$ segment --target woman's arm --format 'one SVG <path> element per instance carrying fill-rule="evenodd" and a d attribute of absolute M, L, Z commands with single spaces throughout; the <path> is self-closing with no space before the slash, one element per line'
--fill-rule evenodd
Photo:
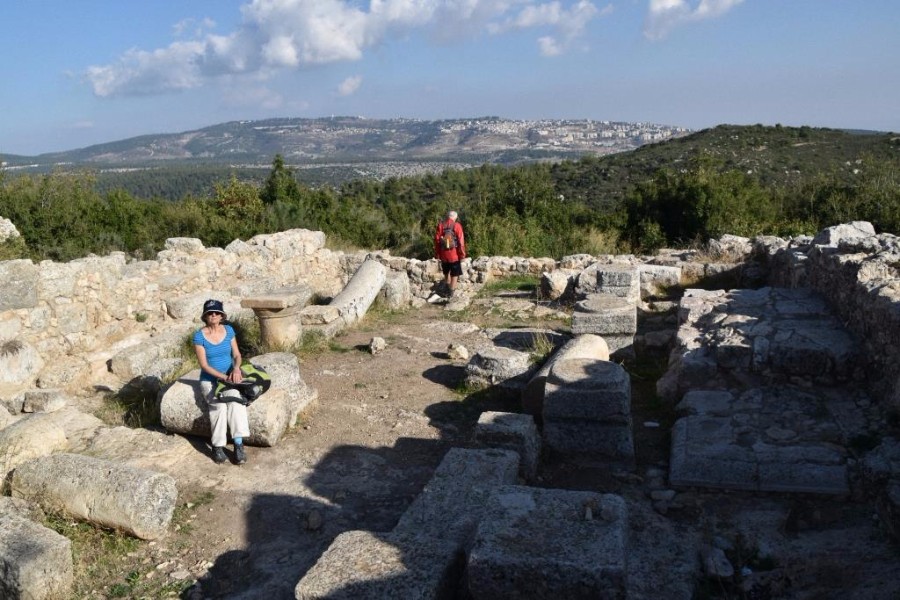
<path fill-rule="evenodd" d="M 242 380 L 242 373 L 240 368 L 242 363 L 242 357 L 239 350 L 236 337 L 233 337 L 231 341 L 232 367 L 231 372 L 228 378 L 232 383 L 240 383 Z"/>

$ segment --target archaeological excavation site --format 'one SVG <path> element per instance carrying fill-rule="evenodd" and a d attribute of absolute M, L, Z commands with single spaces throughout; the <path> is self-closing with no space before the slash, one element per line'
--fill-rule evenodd
<path fill-rule="evenodd" d="M 900 238 L 860 221 L 832 226 L 811 237 L 721 237 L 696 250 L 661 250 L 653 256 L 583 254 L 556 258 L 482 257 L 467 260 L 455 294 L 442 296 L 440 264 L 378 252 L 329 250 L 324 232 L 290 230 L 211 248 L 192 238 L 171 238 L 154 260 L 134 260 L 122 252 L 63 262 L 0 261 L 0 598 L 39 600 L 131 598 L 236 599 L 800 599 L 887 600 L 900 597 Z M 190 341 L 206 299 L 220 300 L 236 332 L 244 359 L 270 374 L 272 387 L 250 405 L 246 465 L 226 447 L 229 460 L 219 465 L 211 457 L 209 417 Z"/>

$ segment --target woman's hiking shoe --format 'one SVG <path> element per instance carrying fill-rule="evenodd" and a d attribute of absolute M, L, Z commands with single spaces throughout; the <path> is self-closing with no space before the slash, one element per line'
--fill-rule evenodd
<path fill-rule="evenodd" d="M 243 444 L 235 445 L 234 449 L 235 453 L 235 459 L 237 464 L 240 465 L 246 463 L 247 459 L 245 451 Z"/>
<path fill-rule="evenodd" d="M 212 457 L 215 463 L 220 464 L 225 462 L 228 460 L 223 447 L 213 447 Z"/>

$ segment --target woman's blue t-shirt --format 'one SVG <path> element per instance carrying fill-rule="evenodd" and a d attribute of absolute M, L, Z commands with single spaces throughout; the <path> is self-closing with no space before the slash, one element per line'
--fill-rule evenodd
<path fill-rule="evenodd" d="M 232 327 L 228 324 L 224 325 L 226 332 L 224 339 L 219 344 L 214 344 L 205 338 L 201 330 L 197 330 L 194 335 L 193 340 L 194 345 L 200 345 L 204 347 L 208 364 L 213 368 L 223 373 L 227 373 L 233 363 L 231 351 L 231 342 L 235 337 L 235 333 Z M 213 382 L 217 380 L 215 377 L 202 370 L 201 371 L 200 379 Z"/>

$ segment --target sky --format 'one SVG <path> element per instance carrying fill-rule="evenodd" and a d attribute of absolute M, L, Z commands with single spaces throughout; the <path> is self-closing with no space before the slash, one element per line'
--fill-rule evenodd
<path fill-rule="evenodd" d="M 700 129 L 723 123 L 781 125 L 900 131 L 900 0 L 399 0 L 0 0 L 0 154 L 32 155 L 74 149 L 146 134 L 176 133 L 234 120 L 342 115 L 388 118 L 441 119 L 492 116 L 514 119 L 589 119 L 654 123 Z"/>

